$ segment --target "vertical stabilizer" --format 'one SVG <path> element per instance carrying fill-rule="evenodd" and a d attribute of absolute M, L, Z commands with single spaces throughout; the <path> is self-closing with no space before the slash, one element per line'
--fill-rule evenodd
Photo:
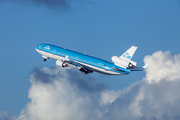
<path fill-rule="evenodd" d="M 120 56 L 120 58 L 127 60 L 132 60 L 130 59 L 134 56 L 133 55 L 135 52 L 137 48 L 136 46 L 132 46 L 132 47 L 127 50 L 127 51 Z"/>

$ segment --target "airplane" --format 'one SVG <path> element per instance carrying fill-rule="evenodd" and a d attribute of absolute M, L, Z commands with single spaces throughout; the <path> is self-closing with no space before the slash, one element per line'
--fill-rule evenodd
<path fill-rule="evenodd" d="M 77 52 L 61 47 L 49 44 L 40 44 L 35 47 L 35 49 L 36 51 L 41 54 L 44 59 L 42 60 L 46 61 L 48 59 L 52 59 L 56 60 L 56 65 L 60 67 L 65 67 L 74 66 L 78 67 L 81 72 L 85 74 L 92 73 L 93 71 L 107 75 L 127 75 L 132 71 L 140 71 L 144 70 L 147 66 L 148 65 L 144 65 L 143 67 L 136 67 L 137 62 L 131 61 L 131 59 L 137 48 L 138 47 L 134 46 L 131 47 L 124 53 L 119 57 L 117 56 L 112 56 L 112 59 L 111 57 L 112 62 L 109 62 L 95 57 L 89 56 L 89 55 Z"/>

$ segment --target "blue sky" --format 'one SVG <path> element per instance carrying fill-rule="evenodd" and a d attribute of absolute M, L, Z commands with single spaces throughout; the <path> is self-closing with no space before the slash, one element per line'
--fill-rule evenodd
<path fill-rule="evenodd" d="M 179 0 L 156 0 L 146 1 L 140 0 L 136 1 L 132 0 L 128 1 L 114 0 L 102 0 L 82 1 L 78 0 L 74 2 L 69 3 L 64 7 L 60 4 L 49 6 L 45 3 L 37 3 L 30 0 L 27 2 L 8 0 L 0 1 L 0 53 L 1 57 L 0 62 L 1 69 L 0 70 L 0 111 L 6 111 L 11 115 L 17 115 L 26 105 L 29 100 L 28 97 L 28 91 L 31 85 L 29 81 L 30 76 L 35 68 L 51 67 L 55 66 L 55 61 L 49 59 L 47 62 L 43 62 L 41 56 L 34 50 L 35 46 L 41 43 L 49 43 L 84 53 L 110 61 L 113 55 L 120 55 L 133 45 L 138 46 L 138 48 L 132 60 L 136 61 L 138 66 L 143 66 L 144 64 L 143 60 L 144 56 L 153 54 L 156 51 L 160 50 L 165 51 L 170 50 L 173 55 L 178 54 L 180 50 L 179 48 L 180 40 L 180 4 Z M 145 76 L 145 72 L 136 72 L 126 76 L 108 76 L 94 73 L 87 76 L 94 78 L 99 82 L 107 86 L 112 90 L 116 90 L 123 89 L 132 84 L 140 80 Z"/>

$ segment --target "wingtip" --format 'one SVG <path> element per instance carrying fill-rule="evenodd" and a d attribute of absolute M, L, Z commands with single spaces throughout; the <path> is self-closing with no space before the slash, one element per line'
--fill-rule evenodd
<path fill-rule="evenodd" d="M 146 64 L 141 68 L 146 69 L 148 65 L 148 64 Z"/>

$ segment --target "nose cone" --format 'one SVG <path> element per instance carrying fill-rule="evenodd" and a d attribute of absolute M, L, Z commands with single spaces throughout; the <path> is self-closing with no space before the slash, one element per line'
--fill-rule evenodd
<path fill-rule="evenodd" d="M 38 53 L 38 50 L 35 46 L 35 49 Z"/>
<path fill-rule="evenodd" d="M 38 53 L 42 54 L 42 51 L 36 48 L 35 49 Z"/>

